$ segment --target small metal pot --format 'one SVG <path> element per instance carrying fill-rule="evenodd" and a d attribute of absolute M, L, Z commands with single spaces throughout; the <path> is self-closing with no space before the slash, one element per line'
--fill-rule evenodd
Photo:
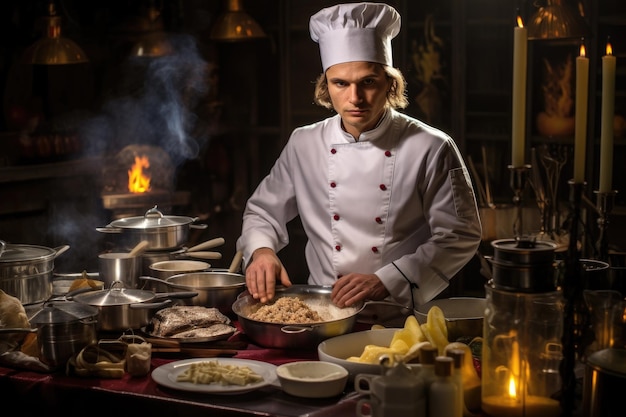
<path fill-rule="evenodd" d="M 28 321 L 36 328 L 12 329 L 0 329 L 0 333 L 11 332 L 36 332 L 39 357 L 40 361 L 54 369 L 64 367 L 71 356 L 90 344 L 97 342 L 96 325 L 98 312 L 96 308 L 71 302 L 49 302 Z"/>
<path fill-rule="evenodd" d="M 494 249 L 494 255 L 490 261 L 492 265 L 492 276 L 494 287 L 498 289 L 525 292 L 547 292 L 555 290 L 558 282 L 557 265 L 555 261 L 555 252 L 557 245 L 553 242 L 518 239 L 504 239 L 490 242 Z"/>
<path fill-rule="evenodd" d="M 99 275 L 106 286 L 111 286 L 113 282 L 118 281 L 124 282 L 125 286 L 129 288 L 139 288 L 138 276 L 142 273 L 142 260 L 141 256 L 132 256 L 128 253 L 122 252 L 107 252 L 98 255 Z"/>
<path fill-rule="evenodd" d="M 320 306 L 327 310 L 332 319 L 317 323 L 293 325 L 260 321 L 249 318 L 250 315 L 260 308 L 263 304 L 254 299 L 248 292 L 243 292 L 233 304 L 232 309 L 239 318 L 239 322 L 245 334 L 258 345 L 273 348 L 284 348 L 315 349 L 320 342 L 326 339 L 344 334 L 352 331 L 358 314 L 363 308 L 366 303 L 358 303 L 354 306 L 341 309 L 333 305 L 330 296 L 332 288 L 324 286 L 294 285 L 290 287 L 276 288 L 276 297 L 295 296 L 303 300 L 306 304 L 319 311 Z"/>
<path fill-rule="evenodd" d="M 192 225 L 199 219 L 190 217 L 163 215 L 156 206 L 146 212 L 144 216 L 132 217 L 115 220 L 105 227 L 95 229 L 101 232 L 106 233 L 119 234 L 122 238 L 121 244 L 130 250 L 132 248 L 142 241 L 148 241 L 149 244 L 147 250 L 152 251 L 167 250 L 179 248 L 185 244 L 188 240 L 190 228 L 205 229 L 208 225 Z"/>
<path fill-rule="evenodd" d="M 245 288 L 245 276 L 240 274 L 225 272 L 196 272 L 173 275 L 164 280 L 152 277 L 140 276 L 140 280 L 151 281 L 166 285 L 169 291 L 196 291 L 198 296 L 183 300 L 183 304 L 190 305 L 218 308 L 221 312 L 227 314 L 232 312 L 232 305 Z"/>
<path fill-rule="evenodd" d="M 42 246 L 22 244 L 8 244 L 0 240 L 0 287 L 4 292 L 17 298 L 24 305 L 41 303 L 47 300 L 52 294 L 52 276 L 56 257 L 68 250 L 69 246 L 65 245 L 54 249 Z"/>
<path fill-rule="evenodd" d="M 67 296 L 67 298 L 82 304 L 98 308 L 98 330 L 105 331 L 124 331 L 130 329 L 139 329 L 147 325 L 151 320 L 153 311 L 166 307 L 171 304 L 173 298 L 185 299 L 197 296 L 198 292 L 182 292 L 157 294 L 151 291 L 125 288 L 123 282 L 117 281 L 112 284 L 110 289 L 83 292 Z"/>
<path fill-rule="evenodd" d="M 38 330 L 37 337 L 40 360 L 52 367 L 64 367 L 71 356 L 90 344 L 97 341 L 96 328 L 98 310 L 92 307 L 70 302 L 65 303 L 49 303 L 30 320 L 31 324 L 35 324 Z"/>

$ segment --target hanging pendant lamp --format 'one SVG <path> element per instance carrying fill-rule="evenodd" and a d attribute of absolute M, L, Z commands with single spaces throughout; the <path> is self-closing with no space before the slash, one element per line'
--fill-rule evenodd
<path fill-rule="evenodd" d="M 218 17 L 210 33 L 210 39 L 218 41 L 243 41 L 255 39 L 265 38 L 266 34 L 261 27 L 249 14 L 245 12 L 240 0 L 226 0 L 226 11 Z"/>
<path fill-rule="evenodd" d="M 45 25 L 43 36 L 26 50 L 23 57 L 26 63 L 41 65 L 60 65 L 86 63 L 89 60 L 83 50 L 73 40 L 61 36 L 61 17 L 57 15 L 54 3 L 51 1 L 48 6 L 48 16 L 42 17 Z"/>
<path fill-rule="evenodd" d="M 540 6 L 533 16 L 530 19 L 527 26 L 528 30 L 528 39 L 533 40 L 568 39 L 578 39 L 588 36 L 588 27 L 583 16 L 584 10 L 578 10 L 566 0 L 545 0 L 545 6 Z"/>

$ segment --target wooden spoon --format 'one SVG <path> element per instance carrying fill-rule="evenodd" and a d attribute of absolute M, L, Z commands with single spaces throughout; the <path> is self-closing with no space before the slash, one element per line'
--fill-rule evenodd
<path fill-rule="evenodd" d="M 147 248 L 149 244 L 149 242 L 145 240 L 140 242 L 129 252 L 129 257 L 135 257 L 141 255 Z"/>

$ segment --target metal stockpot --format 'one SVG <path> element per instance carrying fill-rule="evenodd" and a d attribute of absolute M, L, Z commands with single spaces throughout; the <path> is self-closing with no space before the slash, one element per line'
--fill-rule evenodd
<path fill-rule="evenodd" d="M 61 368 L 65 366 L 70 357 L 88 345 L 97 341 L 96 326 L 98 312 L 96 308 L 72 302 L 61 302 L 46 303 L 29 321 L 35 328 L 12 329 L 8 328 L 0 329 L 0 333 L 10 333 L 14 332 L 27 333 L 37 333 L 38 354 L 40 361 L 53 368 Z"/>
<path fill-rule="evenodd" d="M 254 299 L 248 292 L 243 292 L 233 304 L 232 309 L 239 318 L 239 322 L 245 334 L 256 343 L 262 346 L 274 348 L 286 348 L 315 349 L 320 342 L 326 339 L 344 334 L 352 331 L 358 314 L 366 304 L 361 302 L 351 307 L 341 308 L 334 306 L 330 298 L 332 288 L 324 286 L 294 285 L 290 287 L 276 289 L 276 299 L 281 297 L 290 296 L 298 297 L 315 310 L 325 309 L 331 318 L 323 322 L 293 325 L 260 321 L 249 318 L 251 314 L 260 308 L 263 304 Z"/>
<path fill-rule="evenodd" d="M 554 242 L 519 239 L 504 239 L 491 242 L 494 249 L 494 255 L 490 261 L 492 265 L 492 277 L 494 287 L 498 289 L 525 292 L 539 292 L 554 291 L 557 287 L 558 276 L 556 267 L 555 252 L 557 246 Z"/>
<path fill-rule="evenodd" d="M 187 298 L 194 297 L 199 294 L 195 292 L 162 293 L 158 294 L 151 291 L 125 288 L 123 281 L 117 281 L 112 284 L 110 289 L 90 291 L 65 296 L 69 299 L 98 309 L 98 330 L 107 331 L 124 331 L 130 329 L 139 329 L 147 325 L 151 320 L 153 311 L 166 307 L 172 303 L 171 298 Z"/>
<path fill-rule="evenodd" d="M 208 225 L 192 225 L 199 219 L 190 217 L 163 215 L 156 206 L 146 212 L 144 216 L 131 217 L 115 220 L 105 227 L 95 228 L 101 232 L 106 233 L 119 234 L 122 240 L 121 244 L 127 248 L 130 249 L 142 241 L 149 241 L 148 250 L 154 251 L 176 249 L 188 242 L 190 228 L 205 229 Z"/>
<path fill-rule="evenodd" d="M 48 303 L 34 316 L 29 321 L 37 326 L 37 338 L 40 360 L 52 367 L 64 367 L 71 356 L 86 346 L 97 341 L 96 326 L 98 312 L 96 308 L 71 302 Z"/>
<path fill-rule="evenodd" d="M 0 287 L 4 292 L 17 298 L 23 304 L 36 304 L 46 301 L 52 294 L 52 278 L 55 258 L 70 248 L 66 245 L 56 248 L 23 244 L 8 244 L 0 240 Z"/>

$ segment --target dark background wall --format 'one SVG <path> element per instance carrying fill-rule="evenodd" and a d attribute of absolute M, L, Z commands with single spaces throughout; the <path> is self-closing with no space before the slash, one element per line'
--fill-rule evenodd
<path fill-rule="evenodd" d="M 271 167 L 293 128 L 331 115 L 312 103 L 313 84 L 321 69 L 317 45 L 309 37 L 308 20 L 312 13 L 337 2 L 322 0 L 249 0 L 241 3 L 265 30 L 267 38 L 239 43 L 213 41 L 208 33 L 226 3 L 218 0 L 112 0 L 104 1 L 56 0 L 55 5 L 62 22 L 62 34 L 78 43 L 89 58 L 88 64 L 48 67 L 22 63 L 25 50 L 41 37 L 38 20 L 46 14 L 49 2 L 41 0 L 11 0 L 0 3 L 0 91 L 3 101 L 0 123 L 0 238 L 11 242 L 57 246 L 69 243 L 71 250 L 58 259 L 58 267 L 70 272 L 96 268 L 97 252 L 110 249 L 117 243 L 94 229 L 110 222 L 117 212 L 104 206 L 102 198 L 111 160 L 127 145 L 156 146 L 171 156 L 174 189 L 190 193 L 190 200 L 172 204 L 167 213 L 197 217 L 209 227 L 191 234 L 190 245 L 218 236 L 224 236 L 223 260 L 214 262 L 215 266 L 229 266 L 246 198 Z M 509 185 L 512 52 L 512 26 L 518 9 L 526 21 L 535 10 L 534 2 L 526 0 L 450 0 L 424 1 L 396 0 L 388 2 L 399 10 L 403 20 L 402 31 L 394 41 L 394 64 L 403 71 L 409 83 L 410 106 L 406 111 L 450 133 L 466 157 L 488 176 L 496 204 L 511 204 L 512 192 Z M 574 6 L 582 5 L 590 30 L 588 41 L 591 62 L 588 167 L 590 199 L 597 187 L 600 97 L 600 58 L 607 35 L 611 36 L 619 63 L 624 61 L 626 10 L 618 0 L 584 1 L 568 0 Z M 529 49 L 528 149 L 545 145 L 554 151 L 572 150 L 573 136 L 547 137 L 536 130 L 535 117 L 541 110 L 541 71 L 546 57 L 558 56 L 555 51 L 577 54 L 579 39 L 565 44 L 531 43 Z M 148 9 L 159 11 L 155 25 L 166 33 L 176 53 L 157 59 L 130 57 L 130 50 L 151 31 Z M 293 223 L 292 246 L 280 255 L 299 280 L 306 277 L 301 248 L 305 240 L 296 219 Z M 619 193 L 612 221 L 614 246 L 622 246 L 624 193 Z M 626 167 L 618 162 L 626 149 L 622 135 L 616 139 L 615 188 L 623 189 Z M 618 63 L 616 114 L 625 116 L 624 65 Z M 537 232 L 537 206 L 531 188 L 523 201 L 529 208 L 528 232 Z M 566 202 L 572 166 L 569 158 L 562 168 L 559 195 Z"/>

